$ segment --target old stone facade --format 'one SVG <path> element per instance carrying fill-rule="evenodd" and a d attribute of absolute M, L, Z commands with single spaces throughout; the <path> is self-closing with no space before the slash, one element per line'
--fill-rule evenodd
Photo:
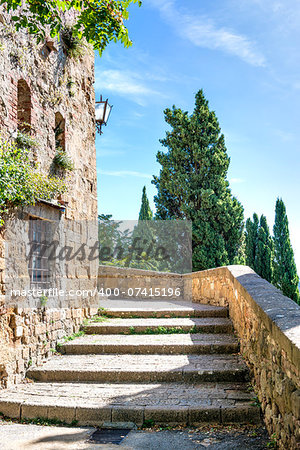
<path fill-rule="evenodd" d="M 57 174 L 53 161 L 58 145 L 67 153 L 74 163 L 75 171 L 58 173 L 66 182 L 68 190 L 62 197 L 59 204 L 55 198 L 52 202 L 39 202 L 35 206 L 19 208 L 7 222 L 6 229 L 1 231 L 0 246 L 0 383 L 3 387 L 21 380 L 29 366 L 50 355 L 58 339 L 79 329 L 82 320 L 92 312 L 87 302 L 84 307 L 73 302 L 55 303 L 54 297 L 51 305 L 42 305 L 36 308 L 29 308 L 25 298 L 15 298 L 15 304 L 9 304 L 7 294 L 10 287 L 29 289 L 33 282 L 25 256 L 25 246 L 33 217 L 38 220 L 36 224 L 52 223 L 57 230 L 59 243 L 73 247 L 91 243 L 97 239 L 95 224 L 97 219 L 97 193 L 95 137 L 94 53 L 88 45 L 77 59 L 70 57 L 62 41 L 47 39 L 39 44 L 24 31 L 16 32 L 7 14 L 2 11 L 0 18 L 0 114 L 1 139 L 14 140 L 18 131 L 29 134 L 37 144 L 32 150 L 32 158 L 36 161 L 41 172 L 50 175 Z M 52 264 L 49 270 L 55 288 L 91 289 L 96 286 L 97 261 L 73 259 Z M 72 17 L 65 17 L 66 24 L 72 24 Z"/>

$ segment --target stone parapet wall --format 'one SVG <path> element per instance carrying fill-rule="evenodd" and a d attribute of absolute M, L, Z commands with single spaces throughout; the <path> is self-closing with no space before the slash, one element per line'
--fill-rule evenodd
<path fill-rule="evenodd" d="M 241 352 L 250 368 L 256 392 L 261 403 L 266 425 L 270 435 L 275 435 L 281 449 L 300 449 L 300 307 L 293 301 L 286 297 L 269 283 L 261 278 L 251 269 L 245 266 L 229 266 L 194 273 L 183 276 L 186 285 L 192 285 L 193 293 L 193 301 L 215 305 L 228 306 L 231 319 L 240 342 Z"/>
<path fill-rule="evenodd" d="M 141 269 L 125 268 L 101 265 L 99 266 L 98 279 L 98 290 L 103 289 L 104 294 L 109 290 L 113 291 L 111 297 L 120 298 L 128 298 L 128 297 L 144 299 L 152 299 L 156 297 L 162 299 L 169 299 L 184 298 L 184 282 L 182 277 L 180 274 L 142 270 Z M 156 291 L 158 295 L 154 295 Z"/>

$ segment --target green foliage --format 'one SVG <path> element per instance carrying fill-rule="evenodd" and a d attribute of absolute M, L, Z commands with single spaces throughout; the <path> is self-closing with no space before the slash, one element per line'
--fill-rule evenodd
<path fill-rule="evenodd" d="M 25 148 L 20 148 L 13 144 L 6 142 L 0 141 L 0 227 L 4 225 L 4 215 L 8 213 L 10 208 L 35 204 L 38 199 L 50 200 L 59 194 L 66 191 L 66 186 L 61 179 L 53 177 L 47 177 L 39 172 L 35 166 L 34 168 L 29 158 L 29 151 Z"/>
<path fill-rule="evenodd" d="M 246 222 L 245 242 L 245 246 L 246 264 L 252 268 L 253 269 L 255 269 L 255 257 L 257 245 L 258 232 L 259 224 L 259 220 L 258 216 L 255 212 L 253 215 L 253 222 L 249 217 Z"/>
<path fill-rule="evenodd" d="M 142 428 L 151 428 L 155 426 L 155 423 L 153 419 L 146 419 L 143 423 Z"/>
<path fill-rule="evenodd" d="M 121 222 L 116 221 L 112 220 L 112 215 L 106 215 L 102 214 L 98 216 L 98 238 L 100 251 L 99 252 L 99 261 L 101 264 L 105 264 L 117 266 L 119 261 L 121 262 L 123 259 L 123 253 L 125 253 L 128 248 L 130 242 L 129 231 L 120 229 Z M 105 249 L 109 249 L 112 253 L 115 248 L 123 249 L 108 257 L 105 257 Z"/>
<path fill-rule="evenodd" d="M 90 44 L 101 54 L 109 42 L 113 41 L 115 42 L 119 41 L 126 47 L 132 45 L 128 35 L 128 31 L 123 22 L 129 18 L 128 7 L 133 3 L 138 3 L 139 7 L 141 4 L 140 0 L 45 0 L 0 0 L 0 4 L 4 6 L 8 12 L 13 12 L 12 19 L 17 30 L 26 29 L 30 34 L 35 36 L 38 42 L 44 41 L 48 29 L 52 38 L 56 36 L 59 37 L 65 29 L 63 13 L 69 11 L 76 14 L 76 18 L 72 32 L 72 46 L 77 37 L 80 40 L 84 38 Z"/>
<path fill-rule="evenodd" d="M 143 190 L 142 197 L 142 201 L 140 210 L 139 215 L 139 220 L 143 221 L 146 220 L 152 220 L 153 218 L 153 214 L 150 208 L 150 206 L 146 191 L 146 187 L 144 185 Z"/>
<path fill-rule="evenodd" d="M 69 155 L 60 147 L 59 146 L 56 150 L 56 153 L 54 158 L 53 161 L 55 165 L 69 171 L 73 171 L 75 168 L 74 163 Z"/>
<path fill-rule="evenodd" d="M 39 147 L 37 142 L 29 133 L 23 132 L 18 131 L 16 139 L 15 138 L 16 145 L 18 148 L 31 149 Z"/>
<path fill-rule="evenodd" d="M 41 307 L 45 307 L 48 301 L 48 297 L 44 295 L 43 294 L 40 298 L 40 301 Z"/>
<path fill-rule="evenodd" d="M 297 274 L 297 270 L 294 258 L 294 255 L 290 240 L 288 220 L 284 203 L 279 197 L 276 202 L 275 213 L 275 221 L 273 230 L 274 236 L 274 284 L 287 296 L 300 304 L 300 298 L 298 285 L 299 283 L 299 278 Z"/>
<path fill-rule="evenodd" d="M 94 316 L 91 320 L 91 322 L 94 322 L 101 323 L 109 320 L 109 318 L 105 316 Z M 87 325 L 89 324 L 89 320 L 88 323 L 85 324 Z"/>
<path fill-rule="evenodd" d="M 85 332 L 82 330 L 81 330 L 77 332 L 72 334 L 72 335 L 64 337 L 64 342 L 68 342 L 73 340 L 79 337 L 81 337 L 85 335 Z"/>
<path fill-rule="evenodd" d="M 269 231 L 269 229 L 266 218 L 263 214 L 260 219 L 260 222 L 257 237 L 257 244 L 256 248 L 255 255 L 254 269 L 258 275 L 270 282 L 272 282 L 273 278 L 273 241 Z"/>
<path fill-rule="evenodd" d="M 67 26 L 62 29 L 61 34 L 61 39 L 64 45 L 64 47 L 68 56 L 71 57 L 76 60 L 83 56 L 84 52 L 86 48 L 83 42 L 79 37 L 74 31 L 73 27 L 69 26 Z"/>
<path fill-rule="evenodd" d="M 276 433 L 273 433 L 270 437 L 270 439 L 268 443 L 266 445 L 267 448 L 276 448 L 274 449 L 278 448 L 277 444 L 277 440 Z"/>
<path fill-rule="evenodd" d="M 241 265 L 245 265 L 246 263 L 246 236 L 245 232 L 243 232 L 241 238 L 239 248 L 238 247 L 237 255 L 234 257 L 233 264 Z"/>
<path fill-rule="evenodd" d="M 199 328 L 195 327 L 197 326 L 192 326 L 190 329 L 186 330 L 180 327 L 167 327 L 159 326 L 155 328 L 148 327 L 145 331 L 137 331 L 132 325 L 129 330 L 130 334 L 147 335 L 168 334 L 193 334 L 200 333 Z"/>
<path fill-rule="evenodd" d="M 157 219 L 184 219 L 191 220 L 193 225 L 193 270 L 201 270 L 233 263 L 241 243 L 243 228 L 243 208 L 236 198 L 232 196 L 229 184 L 226 178 L 230 160 L 227 154 L 224 138 L 215 113 L 209 109 L 208 102 L 205 98 L 202 89 L 196 95 L 195 109 L 191 116 L 174 106 L 172 110 L 165 109 L 165 119 L 171 130 L 166 133 L 166 138 L 160 141 L 163 146 L 167 148 L 167 152 L 158 151 L 157 160 L 162 166 L 159 177 L 154 177 L 153 183 L 157 188 L 158 192 L 155 198 Z"/>

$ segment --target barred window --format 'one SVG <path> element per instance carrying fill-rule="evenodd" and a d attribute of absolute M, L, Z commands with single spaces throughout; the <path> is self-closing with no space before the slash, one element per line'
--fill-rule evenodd
<path fill-rule="evenodd" d="M 35 287 L 45 288 L 46 289 L 50 287 L 50 265 L 48 256 L 50 223 L 47 221 L 30 217 L 29 222 L 29 237 L 30 249 L 29 268 L 30 284 Z"/>

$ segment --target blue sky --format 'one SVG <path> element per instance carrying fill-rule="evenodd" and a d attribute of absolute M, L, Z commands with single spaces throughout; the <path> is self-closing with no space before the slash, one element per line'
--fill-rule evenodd
<path fill-rule="evenodd" d="M 111 44 L 102 57 L 96 56 L 96 97 L 103 95 L 113 106 L 109 122 L 96 142 L 97 156 L 99 212 L 109 214 L 118 219 L 136 219 L 139 211 L 143 186 L 146 185 L 149 199 L 154 210 L 153 197 L 157 191 L 151 183 L 152 175 L 160 173 L 155 154 L 160 148 L 159 139 L 164 137 L 167 126 L 164 121 L 163 110 L 174 105 L 190 112 L 193 111 L 195 94 L 201 87 L 219 120 L 231 160 L 228 177 L 233 193 L 243 204 L 246 218 L 255 212 L 266 215 L 271 229 L 273 225 L 276 196 L 282 197 L 287 207 L 292 242 L 299 272 L 300 268 L 300 213 L 299 202 L 300 144 L 299 140 L 300 102 L 300 0 L 153 0 L 144 0 L 141 9 L 133 5 L 127 25 L 134 45 L 128 50 L 117 44 Z"/>

